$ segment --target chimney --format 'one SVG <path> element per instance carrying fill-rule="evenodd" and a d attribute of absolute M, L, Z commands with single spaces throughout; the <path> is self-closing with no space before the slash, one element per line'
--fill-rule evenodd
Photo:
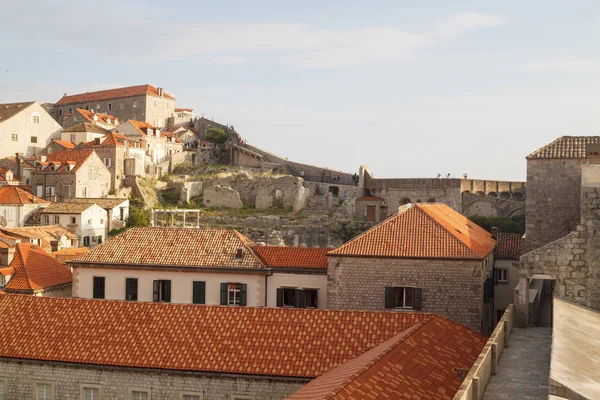
<path fill-rule="evenodd" d="M 16 177 L 19 181 L 22 175 L 21 166 L 22 162 L 21 157 L 22 153 L 18 153 L 17 151 L 16 156 Z"/>
<path fill-rule="evenodd" d="M 101 143 L 100 139 L 102 138 L 95 138 L 94 141 L 95 139 L 95 144 L 98 145 L 102 144 Z"/>
<path fill-rule="evenodd" d="M 66 91 L 65 93 L 64 91 L 63 97 L 66 97 L 67 95 Z"/>
<path fill-rule="evenodd" d="M 52 240 L 51 242 L 50 240 L 51 250 L 53 252 L 55 252 L 59 250 L 59 241 L 57 240 Z"/>
<path fill-rule="evenodd" d="M 163 97 L 163 88 L 159 88 L 161 87 L 157 88 L 157 90 L 159 97 Z"/>
<path fill-rule="evenodd" d="M 98 116 L 96 115 L 94 115 L 93 118 L 94 121 L 98 121 Z"/>
<path fill-rule="evenodd" d="M 493 239 L 496 239 L 498 234 L 498 227 L 492 227 L 491 230 L 491 234 Z"/>

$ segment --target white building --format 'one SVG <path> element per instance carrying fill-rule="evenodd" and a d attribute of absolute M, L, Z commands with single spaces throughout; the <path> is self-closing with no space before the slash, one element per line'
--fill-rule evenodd
<path fill-rule="evenodd" d="M 46 147 L 52 138 L 58 138 L 60 132 L 62 128 L 37 102 L 26 102 L 22 103 L 0 104 L 0 158 L 13 156 L 17 153 L 29 155 L 36 154 Z"/>
<path fill-rule="evenodd" d="M 41 216 L 41 224 L 46 225 L 52 224 L 60 226 L 72 232 L 81 238 L 81 245 L 88 247 L 94 247 L 103 242 L 107 238 L 108 215 L 106 210 L 96 204 L 60 203 L 53 203 L 40 212 Z"/>
<path fill-rule="evenodd" d="M 50 202 L 37 197 L 33 195 L 29 192 L 18 186 L 8 185 L 0 185 L 0 226 L 7 228 L 22 227 L 41 209 L 48 206 Z"/>
<path fill-rule="evenodd" d="M 61 132 L 61 139 L 62 141 L 74 143 L 76 145 L 89 142 L 97 138 L 103 138 L 110 131 L 100 126 L 90 122 L 82 122 L 72 127 L 65 129 Z"/>
<path fill-rule="evenodd" d="M 123 228 L 129 215 L 129 199 L 123 198 L 74 198 L 69 200 L 70 203 L 87 204 L 96 204 L 107 211 L 108 216 L 107 221 L 107 231 Z"/>

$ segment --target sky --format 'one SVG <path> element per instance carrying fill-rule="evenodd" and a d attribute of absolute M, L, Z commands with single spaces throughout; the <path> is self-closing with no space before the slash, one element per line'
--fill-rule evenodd
<path fill-rule="evenodd" d="M 23 101 L 56 102 L 66 93 L 70 94 L 149 83 L 176 97 L 176 107 L 193 107 L 197 114 L 234 127 L 250 143 L 292 160 L 349 172 L 367 164 L 375 177 L 434 177 L 438 174 L 482 179 L 524 180 L 526 176 L 526 155 L 563 135 L 595 135 L 600 119 L 600 1 L 538 1 L 386 0 L 118 1 L 80 2 L 56 0 L 0 0 L 0 103 Z"/>

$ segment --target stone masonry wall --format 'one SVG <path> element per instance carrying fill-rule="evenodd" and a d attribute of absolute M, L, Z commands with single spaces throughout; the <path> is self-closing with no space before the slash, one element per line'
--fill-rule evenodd
<path fill-rule="evenodd" d="M 229 400 L 234 395 L 249 396 L 257 400 L 267 400 L 282 399 L 294 392 L 308 382 L 302 380 L 227 376 L 223 374 L 208 375 L 177 373 L 166 371 L 138 370 L 122 368 L 106 368 L 80 365 L 54 364 L 20 361 L 0 360 L 0 379 L 7 378 L 8 392 L 8 399 L 33 399 L 33 383 L 40 380 L 54 385 L 54 398 L 62 400 L 80 400 L 82 387 L 86 385 L 98 385 L 102 392 L 102 399 L 119 400 L 130 400 L 129 394 L 131 389 L 151 390 L 151 400 L 181 400 L 182 391 L 190 394 L 202 394 L 204 399 L 218 399 Z"/>
<path fill-rule="evenodd" d="M 439 314 L 477 331 L 481 331 L 483 310 L 483 285 L 485 278 L 482 261 L 472 260 L 450 260 L 341 257 L 330 256 L 328 268 L 328 307 L 333 309 L 385 310 L 385 287 L 394 286 L 410 286 L 422 289 L 422 311 Z"/>
<path fill-rule="evenodd" d="M 524 253 L 540 247 L 560 238 L 575 230 L 580 218 L 581 170 L 582 165 L 587 163 L 587 160 L 527 160 L 527 190 L 526 213 L 526 237 L 524 243 Z"/>
<path fill-rule="evenodd" d="M 462 199 L 459 187 L 451 187 L 449 188 L 426 188 L 420 189 L 416 188 L 406 189 L 371 189 L 371 194 L 375 196 L 382 197 L 388 207 L 388 213 L 396 213 L 403 200 L 407 199 L 413 203 L 420 202 L 424 203 L 431 202 L 443 203 L 460 213 L 462 212 Z"/>

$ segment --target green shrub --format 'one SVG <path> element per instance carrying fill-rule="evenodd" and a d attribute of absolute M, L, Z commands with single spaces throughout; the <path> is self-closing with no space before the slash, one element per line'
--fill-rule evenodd
<path fill-rule="evenodd" d="M 150 213 L 142 208 L 134 207 L 130 207 L 129 214 L 126 223 L 126 227 L 132 227 L 136 226 L 143 227 L 148 226 L 150 222 Z"/>
<path fill-rule="evenodd" d="M 206 140 L 213 143 L 225 143 L 228 139 L 227 135 L 226 134 L 223 129 L 219 128 L 209 128 L 207 131 L 206 136 Z"/>
<path fill-rule="evenodd" d="M 492 227 L 497 227 L 499 232 L 508 233 L 514 233 L 525 234 L 525 219 L 521 216 L 513 218 L 498 216 L 493 217 L 479 216 L 474 216 L 468 218 L 481 227 L 490 232 Z"/>

